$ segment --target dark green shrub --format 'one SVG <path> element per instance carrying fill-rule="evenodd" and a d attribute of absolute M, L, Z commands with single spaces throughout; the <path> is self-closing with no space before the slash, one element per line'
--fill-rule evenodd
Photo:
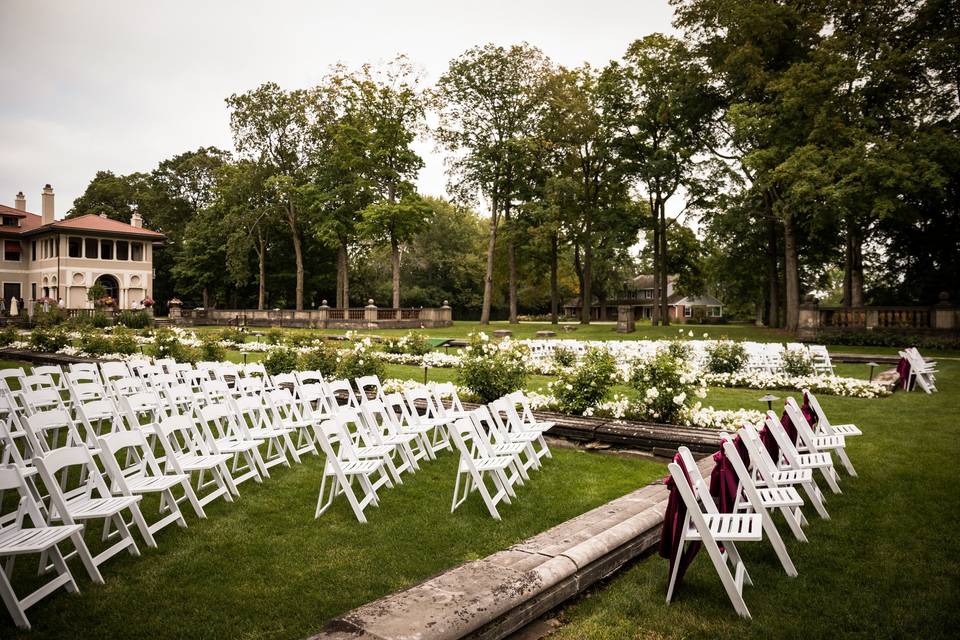
<path fill-rule="evenodd" d="M 921 350 L 943 349 L 948 350 L 960 350 L 960 335 L 941 335 L 919 334 L 878 329 L 868 330 L 847 330 L 823 332 L 814 340 L 819 344 L 858 346 L 879 346 L 900 348 L 913 346 Z"/>
<path fill-rule="evenodd" d="M 401 354 L 424 355 L 432 350 L 425 334 L 418 332 L 412 331 L 401 337 L 394 337 L 388 338 L 383 341 L 383 350 L 388 353 Z"/>
<path fill-rule="evenodd" d="M 152 349 L 152 354 L 157 358 L 172 358 L 179 362 L 187 362 L 194 363 L 200 360 L 200 354 L 199 350 L 188 345 L 184 345 L 173 331 L 166 329 L 157 329 L 154 334 L 155 340 Z"/>
<path fill-rule="evenodd" d="M 108 335 L 101 332 L 87 331 L 81 334 L 78 343 L 78 347 L 86 353 L 92 356 L 100 356 L 105 354 L 114 352 L 113 345 L 113 339 Z"/>
<path fill-rule="evenodd" d="M 29 343 L 32 350 L 41 352 L 52 353 L 56 352 L 69 344 L 69 338 L 65 329 L 59 326 L 53 327 L 39 327 L 34 329 L 30 334 Z"/>
<path fill-rule="evenodd" d="M 576 353 L 571 349 L 564 347 L 557 347 L 553 350 L 552 357 L 553 361 L 556 368 L 562 368 L 571 367 L 575 365 L 577 361 Z"/>
<path fill-rule="evenodd" d="M 814 373 L 814 364 L 812 356 L 806 350 L 796 349 L 787 349 L 782 353 L 783 369 L 786 374 L 792 376 L 806 376 Z"/>
<path fill-rule="evenodd" d="M 243 344 L 246 340 L 246 332 L 242 329 L 238 327 L 228 327 L 219 332 L 219 340 L 222 342 L 228 342 L 234 345 L 238 345 Z"/>
<path fill-rule="evenodd" d="M 283 333 L 281 329 L 275 328 L 271 328 L 264 333 L 264 338 L 267 343 L 272 344 L 280 344 L 283 339 Z"/>
<path fill-rule="evenodd" d="M 8 346 L 14 342 L 19 340 L 20 338 L 17 327 L 14 325 L 7 324 L 0 331 L 0 346 Z"/>
<path fill-rule="evenodd" d="M 199 349 L 201 359 L 205 361 L 221 361 L 226 360 L 227 352 L 225 347 L 219 343 L 219 335 L 209 333 L 203 335 L 200 339 L 201 343 Z"/>
<path fill-rule="evenodd" d="M 274 375 L 282 373 L 289 373 L 293 371 L 297 368 L 298 360 L 298 356 L 297 352 L 289 348 L 278 348 L 269 352 L 263 362 L 266 370 L 269 375 Z"/>
<path fill-rule="evenodd" d="M 519 344 L 509 341 L 496 344 L 490 342 L 484 333 L 471 335 L 469 345 L 461 351 L 461 364 L 457 374 L 457 382 L 471 391 L 482 403 L 488 403 L 518 389 L 522 389 L 525 385 L 527 373 L 526 348 Z"/>
<path fill-rule="evenodd" d="M 136 329 L 142 329 L 152 325 L 153 319 L 151 315 L 146 311 L 128 310 L 122 310 L 117 317 L 117 324 Z"/>
<path fill-rule="evenodd" d="M 125 354 L 127 355 L 137 353 L 140 349 L 140 344 L 136 341 L 134 333 L 129 329 L 123 326 L 119 326 L 114 328 L 112 335 L 113 337 L 112 341 L 113 353 Z"/>
<path fill-rule="evenodd" d="M 48 305 L 48 311 L 43 311 L 42 305 L 35 305 L 33 320 L 33 325 L 40 327 L 50 327 L 59 325 L 63 323 L 68 319 L 65 311 L 61 309 L 55 304 Z"/>
<path fill-rule="evenodd" d="M 109 316 L 104 313 L 98 310 L 91 318 L 91 323 L 93 327 L 98 328 L 105 328 L 111 326 L 112 322 Z"/>

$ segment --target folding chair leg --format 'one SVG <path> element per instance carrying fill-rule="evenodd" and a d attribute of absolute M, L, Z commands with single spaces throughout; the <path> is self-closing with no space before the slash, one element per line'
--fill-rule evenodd
<path fill-rule="evenodd" d="M 679 570 L 683 555 L 685 551 L 686 541 L 683 537 L 681 537 L 671 572 L 666 597 L 666 603 L 669 604 L 671 602 Z M 687 526 L 686 521 L 683 527 Z"/>
<path fill-rule="evenodd" d="M 820 470 L 828 485 L 834 494 L 840 494 L 842 491 L 839 485 L 836 472 L 834 467 L 830 466 L 831 467 L 821 467 Z"/>
<path fill-rule="evenodd" d="M 726 592 L 737 613 L 744 618 L 751 618 L 750 614 L 736 580 L 715 541 L 711 538 L 704 538 L 702 542 L 720 578 Z M 734 544 L 730 542 L 724 542 L 726 551 L 734 562 L 735 571 L 741 571 L 742 563 Z M 744 567 L 743 575 L 749 580 Z"/>
<path fill-rule="evenodd" d="M 847 472 L 851 477 L 858 477 L 855 469 L 845 450 L 846 449 L 842 447 L 835 450 Z"/>
<path fill-rule="evenodd" d="M 823 519 L 831 519 L 825 507 L 822 493 L 814 481 L 810 482 L 804 482 L 802 486 L 818 514 Z"/>
<path fill-rule="evenodd" d="M 89 576 L 92 582 L 99 584 L 103 584 L 104 580 L 101 574 L 82 537 L 82 530 L 71 535 L 70 539 L 73 543 L 77 553 Z"/>
<path fill-rule="evenodd" d="M 780 511 L 794 536 L 799 542 L 807 542 L 808 540 L 802 529 L 802 511 L 789 507 L 780 507 Z"/>
<path fill-rule="evenodd" d="M 768 511 L 764 509 L 761 512 L 761 520 L 763 528 L 767 535 L 787 575 L 794 578 L 797 574 L 797 571 L 787 550 L 784 542 L 779 532 Z"/>
<path fill-rule="evenodd" d="M 19 628 L 29 630 L 31 626 L 10 582 L 4 572 L 0 572 L 0 596 L 14 621 Z"/>

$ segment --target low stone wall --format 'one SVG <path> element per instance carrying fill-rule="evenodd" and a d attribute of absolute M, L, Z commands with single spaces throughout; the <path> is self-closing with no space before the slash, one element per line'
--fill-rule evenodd
<path fill-rule="evenodd" d="M 303 310 L 197 309 L 190 310 L 172 306 L 169 312 L 169 320 L 177 325 L 194 326 L 233 326 L 338 329 L 408 329 L 448 327 L 452 325 L 452 309 L 446 304 L 438 308 L 386 309 L 371 305 L 358 309 L 334 309 L 324 305 L 317 309 Z"/>
<path fill-rule="evenodd" d="M 457 566 L 419 584 L 376 600 L 329 621 L 312 640 L 454 640 L 464 638 L 475 640 L 500 640 L 620 569 L 627 563 L 650 552 L 658 545 L 668 494 L 666 487 L 658 482 L 641 488 L 490 556 Z M 698 463 L 702 473 L 708 475 L 714 462 L 709 456 Z"/>

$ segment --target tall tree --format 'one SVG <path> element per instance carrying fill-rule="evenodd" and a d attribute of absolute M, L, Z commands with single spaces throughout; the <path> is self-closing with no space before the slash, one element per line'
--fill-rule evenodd
<path fill-rule="evenodd" d="M 706 72 L 692 53 L 680 40 L 659 34 L 654 34 L 630 44 L 622 63 L 612 63 L 605 72 L 606 81 L 612 89 L 609 109 L 615 113 L 618 126 L 618 140 L 627 173 L 637 180 L 647 199 L 652 217 L 654 268 L 656 299 L 654 320 L 669 324 L 667 297 L 668 255 L 668 227 L 674 222 L 667 217 L 667 203 L 682 189 L 694 190 L 699 168 L 698 155 L 706 150 L 709 131 L 719 100 L 709 86 Z"/>
<path fill-rule="evenodd" d="M 230 110 L 230 123 L 236 148 L 241 155 L 257 162 L 270 164 L 273 168 L 273 185 L 283 193 L 285 217 L 292 242 L 296 264 L 296 310 L 302 310 L 304 298 L 303 217 L 299 200 L 299 188 L 305 183 L 307 163 L 316 143 L 311 126 L 313 114 L 309 92 L 302 90 L 285 91 L 272 81 L 245 93 L 231 95 L 226 101 Z"/>
<path fill-rule="evenodd" d="M 461 201 L 473 203 L 480 194 L 489 205 L 490 222 L 481 324 L 489 323 L 493 292 L 494 256 L 502 219 L 510 219 L 521 180 L 528 138 L 534 132 L 541 105 L 538 94 L 550 63 L 541 51 L 524 43 L 506 48 L 490 44 L 473 48 L 451 61 L 448 69 L 439 80 L 436 87 L 439 115 L 436 137 L 440 144 L 450 152 L 447 162 L 451 190 Z M 508 247 L 511 321 L 516 321 L 516 280 L 515 257 L 512 244 Z"/>

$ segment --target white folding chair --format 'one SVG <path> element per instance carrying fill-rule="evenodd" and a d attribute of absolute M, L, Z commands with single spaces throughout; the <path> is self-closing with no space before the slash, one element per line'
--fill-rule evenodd
<path fill-rule="evenodd" d="M 329 509 L 337 495 L 344 494 L 359 522 L 366 523 L 365 508 L 370 505 L 378 506 L 377 490 L 382 486 L 393 487 L 391 480 L 381 458 L 363 458 L 358 455 L 348 434 L 342 432 L 338 438 L 340 445 L 339 451 L 335 451 L 327 435 L 328 431 L 343 429 L 338 417 L 321 424 L 314 425 L 315 437 L 325 455 L 324 469 L 315 514 L 316 519 Z M 358 496 L 354 489 L 353 479 L 356 479 L 362 495 Z"/>
<path fill-rule="evenodd" d="M 471 492 L 476 491 L 480 494 L 489 513 L 495 520 L 502 520 L 496 506 L 501 502 L 511 505 L 511 498 L 516 496 L 506 472 L 515 464 L 512 456 L 489 455 L 487 449 L 474 443 L 477 437 L 475 426 L 469 418 L 461 418 L 449 426 L 449 435 L 460 455 L 451 508 L 451 514 L 468 498 Z M 492 482 L 493 490 L 487 487 L 487 478 Z"/>
<path fill-rule="evenodd" d="M 854 424 L 832 424 L 823 410 L 816 396 L 808 390 L 804 390 L 803 392 L 811 408 L 817 417 L 816 426 L 816 430 L 828 435 L 841 435 L 845 437 L 854 437 L 862 435 L 862 431 Z M 796 402 L 791 396 L 787 402 Z"/>
<path fill-rule="evenodd" d="M 370 375 L 356 378 L 354 382 L 358 391 L 358 396 L 362 404 L 370 397 L 368 392 L 372 392 L 372 399 L 383 401 L 384 397 L 384 393 L 381 382 L 377 375 Z"/>
<path fill-rule="evenodd" d="M 124 550 L 137 557 L 140 553 L 123 514 L 126 510 L 130 512 L 133 522 L 149 546 L 155 546 L 155 542 L 139 509 L 140 496 L 112 496 L 98 469 L 89 449 L 81 446 L 56 449 L 34 459 L 34 463 L 49 494 L 48 523 L 59 519 L 67 526 L 91 520 L 104 520 L 104 541 L 116 535 L 119 540 L 91 559 L 97 568 L 111 557 Z M 85 477 L 80 486 L 65 494 L 56 478 L 57 473 L 63 472 L 65 477 L 70 467 L 82 467 Z M 111 525 L 116 526 L 116 531 L 110 532 Z"/>
<path fill-rule="evenodd" d="M 677 560 L 673 564 L 666 599 L 667 603 L 671 602 L 683 553 L 688 542 L 701 542 L 716 570 L 727 594 L 737 613 L 744 618 L 751 618 L 742 594 L 744 584 L 753 584 L 736 547 L 737 542 L 759 541 L 763 539 L 762 517 L 758 514 L 719 514 L 707 487 L 693 480 L 686 469 L 676 462 L 671 462 L 668 466 L 672 480 L 681 497 L 686 510 L 678 542 Z"/>
<path fill-rule="evenodd" d="M 30 629 L 31 625 L 26 615 L 26 610 L 61 587 L 70 593 L 78 593 L 78 587 L 57 545 L 69 539 L 72 543 L 95 581 L 100 576 L 82 539 L 82 525 L 48 526 L 39 509 L 20 471 L 16 467 L 0 468 L 0 492 L 17 491 L 20 496 L 16 509 L 11 518 L 0 518 L 0 558 L 6 558 L 4 570 L 0 571 L 0 595 L 16 625 L 22 629 Z M 22 599 L 15 592 L 11 582 L 15 559 L 19 556 L 37 554 L 50 558 L 57 576 Z M 28 519 L 32 526 L 26 526 Z"/>
<path fill-rule="evenodd" d="M 530 438 L 520 435 L 515 438 L 495 419 L 490 405 L 482 405 L 469 413 L 469 417 L 474 423 L 475 428 L 483 443 L 490 448 L 491 452 L 498 455 L 510 455 L 515 457 L 524 480 L 529 478 L 527 470 L 540 468 L 540 462 Z"/>
<path fill-rule="evenodd" d="M 157 521 L 148 525 L 149 533 L 154 534 L 173 522 L 185 529 L 187 524 L 179 506 L 179 502 L 172 490 L 179 485 L 183 491 L 183 499 L 189 501 L 198 517 L 205 518 L 205 514 L 190 484 L 190 476 L 185 473 L 175 474 L 164 474 L 155 457 L 142 431 L 125 431 L 102 436 L 98 440 L 101 450 L 101 457 L 110 481 L 112 493 L 125 496 L 143 495 L 155 493 L 160 495 L 160 513 L 169 512 Z M 126 457 L 134 463 L 121 466 L 119 456 L 122 451 L 130 451 L 134 454 Z"/>
<path fill-rule="evenodd" d="M 538 462 L 536 466 L 540 466 L 540 459 L 553 457 L 543 435 L 543 430 L 530 427 L 524 424 L 520 415 L 516 410 L 516 403 L 508 397 L 504 397 L 491 402 L 488 407 L 496 425 L 508 440 L 515 442 L 529 442 L 530 450 L 535 455 Z"/>
<path fill-rule="evenodd" d="M 829 515 L 825 507 L 823 495 L 813 478 L 813 473 L 811 469 L 779 469 L 762 442 L 756 429 L 753 425 L 745 425 L 738 433 L 747 447 L 752 465 L 752 478 L 756 487 L 767 487 L 774 488 L 791 486 L 796 487 L 802 487 L 807 497 L 821 518 L 829 520 Z"/>
<path fill-rule="evenodd" d="M 357 410 L 359 409 L 360 404 L 348 380 L 332 380 L 322 383 L 326 385 L 327 396 L 331 402 L 331 408 L 335 411 L 345 408 Z"/>
<path fill-rule="evenodd" d="M 433 431 L 430 446 L 431 457 L 435 458 L 438 452 L 451 447 L 448 431 L 452 422 L 461 417 L 467 417 L 467 413 L 462 411 L 462 406 L 458 409 L 452 408 L 448 411 L 443 405 L 442 396 L 438 397 L 434 388 L 434 393 L 425 388 L 412 388 L 404 391 L 403 396 L 406 400 L 408 411 L 417 425 L 432 425 Z"/>
<path fill-rule="evenodd" d="M 795 401 L 787 401 L 785 405 L 785 410 L 790 420 L 798 431 L 798 438 L 803 447 L 798 447 L 798 451 L 816 452 L 823 451 L 829 451 L 836 454 L 846 469 L 849 475 L 855 477 L 857 474 L 845 450 L 845 440 L 843 436 L 834 434 L 815 434 Z"/>
<path fill-rule="evenodd" d="M 269 476 L 259 452 L 260 441 L 248 437 L 244 427 L 233 414 L 228 404 L 213 403 L 202 407 L 194 407 L 197 422 L 205 435 L 207 444 L 213 454 L 230 454 L 233 458 L 231 473 L 234 483 L 238 485 L 249 479 L 253 479 L 258 483 L 262 483 L 262 479 Z M 246 465 L 241 466 L 240 461 L 242 455 Z"/>
<path fill-rule="evenodd" d="M 316 446 L 313 433 L 314 420 L 304 415 L 299 404 L 289 390 L 285 388 L 279 388 L 265 392 L 264 397 L 269 404 L 273 422 L 286 428 L 294 430 L 297 434 L 296 441 L 293 445 L 293 450 L 298 457 L 310 453 L 319 456 L 319 451 Z"/>
<path fill-rule="evenodd" d="M 799 453 L 787 434 L 776 415 L 773 411 L 768 411 L 765 420 L 765 425 L 775 439 L 780 450 L 781 459 L 778 463 L 778 468 L 819 470 L 834 494 L 841 493 L 837 475 L 829 452 L 817 452 Z"/>
<path fill-rule="evenodd" d="M 394 445 L 405 464 L 397 468 L 401 472 L 408 469 L 412 472 L 419 470 L 418 460 L 430 458 L 423 446 L 418 434 L 402 431 L 393 412 L 387 408 L 381 400 L 373 399 L 363 403 L 360 413 L 364 420 L 367 429 L 373 437 L 372 444 Z"/>
<path fill-rule="evenodd" d="M 203 507 L 222 495 L 227 502 L 233 502 L 233 496 L 239 494 L 227 465 L 232 455 L 213 453 L 207 445 L 204 435 L 197 427 L 192 418 L 186 415 L 167 417 L 157 425 L 157 434 L 161 442 L 165 455 L 164 473 L 197 475 L 197 492 L 213 486 L 213 490 L 197 498 L 199 503 Z M 205 482 L 204 477 L 208 471 L 211 475 L 211 480 Z"/>
<path fill-rule="evenodd" d="M 251 439 L 264 442 L 267 446 L 266 451 L 261 456 L 265 467 L 269 468 L 281 464 L 290 467 L 290 461 L 287 456 L 288 452 L 297 464 L 301 462 L 292 441 L 291 435 L 293 428 L 283 426 L 273 421 L 273 415 L 268 404 L 259 396 L 242 396 L 228 398 L 228 404 L 232 409 L 236 419 L 243 424 L 247 437 Z"/>

